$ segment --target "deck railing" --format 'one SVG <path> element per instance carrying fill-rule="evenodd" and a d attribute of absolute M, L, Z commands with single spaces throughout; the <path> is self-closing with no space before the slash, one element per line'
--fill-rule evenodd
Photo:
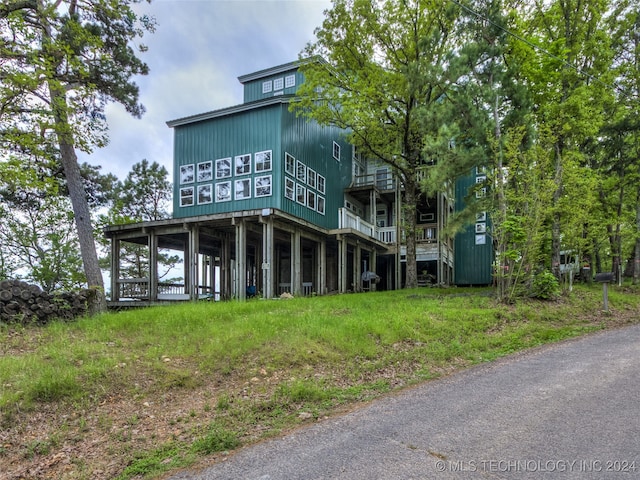
<path fill-rule="evenodd" d="M 339 208 L 339 228 L 344 229 L 352 229 L 360 232 L 370 237 L 374 237 L 375 227 L 371 224 L 365 221 L 361 218 L 352 212 L 345 208 Z"/>
<path fill-rule="evenodd" d="M 390 244 L 396 243 L 397 235 L 397 226 L 383 227 L 377 227 L 365 221 L 354 213 L 345 208 L 339 208 L 339 229 L 352 229 L 374 238 L 383 243 Z M 416 241 L 422 243 L 436 243 L 438 240 L 438 234 L 437 223 L 431 224 L 423 224 L 417 225 L 416 236 Z M 404 232 L 402 232 L 402 242 L 405 243 Z"/>
<path fill-rule="evenodd" d="M 293 293 L 292 290 L 291 283 L 283 283 L 279 283 L 278 288 L 279 296 L 285 293 L 289 293 L 289 294 Z M 302 282 L 302 289 L 303 287 L 302 294 L 304 296 L 311 296 L 313 292 L 313 282 Z"/>

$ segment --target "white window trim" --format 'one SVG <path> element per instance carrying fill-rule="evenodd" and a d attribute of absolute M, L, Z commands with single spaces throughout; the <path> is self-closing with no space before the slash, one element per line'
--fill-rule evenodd
<path fill-rule="evenodd" d="M 333 141 L 332 154 L 333 158 L 338 161 L 341 161 L 340 156 L 341 158 L 341 147 L 337 142 Z M 336 149 L 337 151 L 337 157 L 336 154 Z"/>

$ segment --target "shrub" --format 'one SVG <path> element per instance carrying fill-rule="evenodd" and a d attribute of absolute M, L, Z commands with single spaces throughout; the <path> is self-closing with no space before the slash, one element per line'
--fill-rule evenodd
<path fill-rule="evenodd" d="M 560 286 L 556 277 L 550 271 L 543 271 L 534 276 L 531 289 L 531 297 L 546 300 L 554 299 L 558 297 L 560 293 Z"/>

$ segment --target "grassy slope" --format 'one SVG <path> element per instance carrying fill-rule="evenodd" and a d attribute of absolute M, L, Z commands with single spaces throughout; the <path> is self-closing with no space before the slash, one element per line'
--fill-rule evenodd
<path fill-rule="evenodd" d="M 188 304 L 128 311 L 70 323 L 56 323 L 43 328 L 0 328 L 0 470 L 28 478 L 53 473 L 59 478 L 137 478 L 188 465 L 211 453 L 229 450 L 389 391 L 520 350 L 595 330 L 640 320 L 639 291 L 610 289 L 610 314 L 603 314 L 600 286 L 581 287 L 557 303 L 526 302 L 510 307 L 495 304 L 487 290 L 456 289 L 385 292 L 286 300 Z"/>

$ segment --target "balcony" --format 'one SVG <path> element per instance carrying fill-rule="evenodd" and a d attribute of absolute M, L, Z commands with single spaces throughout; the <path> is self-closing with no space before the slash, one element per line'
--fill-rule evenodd
<path fill-rule="evenodd" d="M 362 218 L 345 208 L 339 208 L 339 223 L 338 228 L 343 229 L 352 229 L 373 238 L 375 238 L 379 241 L 386 244 L 395 244 L 397 237 L 397 226 L 383 227 L 377 227 L 363 220 Z M 416 240 L 419 243 L 438 243 L 438 232 L 436 223 L 431 224 L 425 224 L 417 225 Z M 403 234 L 402 243 L 404 243 L 404 232 Z"/>
<path fill-rule="evenodd" d="M 381 191 L 391 191 L 395 190 L 396 184 L 396 180 L 391 172 L 386 171 L 383 173 L 378 173 L 363 175 L 353 177 L 352 187 L 369 187 L 374 186 Z"/>
<path fill-rule="evenodd" d="M 352 229 L 374 238 L 375 226 L 363 220 L 358 216 L 345 208 L 339 208 L 338 212 L 339 216 L 338 228 L 343 229 Z"/>

